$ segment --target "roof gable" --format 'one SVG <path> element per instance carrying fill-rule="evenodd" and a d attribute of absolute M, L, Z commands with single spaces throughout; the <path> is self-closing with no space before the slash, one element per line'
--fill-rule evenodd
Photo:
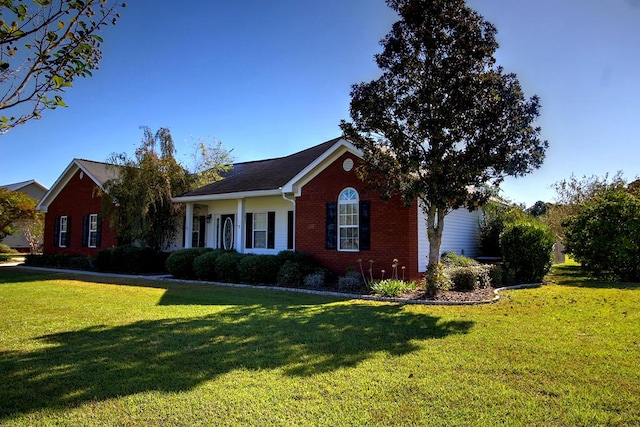
<path fill-rule="evenodd" d="M 74 158 L 49 190 L 43 197 L 37 207 L 40 210 L 47 211 L 48 207 L 76 173 L 79 169 L 94 182 L 98 187 L 102 188 L 102 186 L 107 180 L 118 177 L 118 166 L 106 163 Z"/>
<path fill-rule="evenodd" d="M 251 193 L 274 194 L 293 191 L 295 183 L 299 181 L 306 175 L 315 170 L 321 162 L 327 158 L 339 148 L 347 146 L 355 150 L 353 146 L 343 138 L 339 137 L 285 157 L 248 162 L 234 164 L 232 169 L 223 175 L 223 179 L 184 194 L 174 199 L 176 201 L 186 201 L 210 198 L 222 198 L 226 196 Z"/>

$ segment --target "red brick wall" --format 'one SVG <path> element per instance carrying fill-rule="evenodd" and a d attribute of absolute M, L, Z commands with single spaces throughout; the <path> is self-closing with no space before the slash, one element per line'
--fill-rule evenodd
<path fill-rule="evenodd" d="M 112 247 L 117 245 L 115 234 L 110 228 L 107 219 L 103 220 L 101 243 L 98 248 L 82 247 L 83 216 L 89 214 L 99 214 L 101 209 L 101 197 L 96 194 L 97 187 L 92 179 L 78 171 L 49 206 L 48 210 L 45 216 L 44 247 L 44 253 L 67 253 L 72 255 L 93 256 L 102 249 Z M 55 247 L 54 242 L 54 235 L 55 217 L 66 216 L 71 218 L 70 243 L 67 247 Z"/>
<path fill-rule="evenodd" d="M 400 199 L 395 197 L 387 201 L 381 201 L 378 191 L 369 189 L 357 178 L 355 170 L 359 163 L 358 158 L 347 152 L 302 188 L 301 196 L 296 199 L 296 250 L 310 253 L 325 267 L 339 275 L 344 275 L 350 265 L 359 270 L 358 259 L 362 260 L 362 266 L 368 278 L 369 261 L 373 259 L 373 273 L 375 280 L 381 277 L 381 270 L 385 269 L 385 278 L 390 276 L 394 257 L 399 260 L 398 275 L 402 274 L 401 266 L 406 266 L 405 279 L 418 280 L 417 208 L 415 204 L 408 208 L 404 207 Z M 334 249 L 325 249 L 326 202 L 336 202 L 341 191 L 348 187 L 354 187 L 358 192 L 361 200 L 371 200 L 371 249 L 354 252 L 345 252 Z M 343 170 L 342 163 L 347 158 L 351 158 L 355 164 L 354 168 L 348 172 Z"/>

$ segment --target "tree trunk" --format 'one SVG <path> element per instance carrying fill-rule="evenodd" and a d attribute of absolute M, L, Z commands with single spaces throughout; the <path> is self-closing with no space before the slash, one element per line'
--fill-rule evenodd
<path fill-rule="evenodd" d="M 429 207 L 425 209 L 426 217 L 427 235 L 429 243 L 429 250 L 428 263 L 426 277 L 426 289 L 430 297 L 434 295 L 440 281 L 441 270 L 440 265 L 440 250 L 444 225 L 444 218 L 446 214 L 445 209 L 439 208 L 430 204 Z"/>

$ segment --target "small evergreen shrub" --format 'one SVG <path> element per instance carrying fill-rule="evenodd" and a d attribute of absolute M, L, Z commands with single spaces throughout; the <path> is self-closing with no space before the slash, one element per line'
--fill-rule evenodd
<path fill-rule="evenodd" d="M 212 249 L 206 248 L 188 248 L 175 251 L 169 255 L 166 261 L 166 270 L 176 278 L 188 279 L 195 278 L 195 274 L 193 266 L 195 258 Z"/>
<path fill-rule="evenodd" d="M 276 284 L 278 277 L 278 272 L 280 268 L 278 257 L 274 255 L 248 255 L 243 257 L 238 264 L 238 272 L 240 281 L 244 283 L 257 284 Z"/>
<path fill-rule="evenodd" d="M 0 254 L 13 254 L 18 252 L 12 249 L 7 245 L 2 243 L 0 243 Z"/>
<path fill-rule="evenodd" d="M 507 226 L 501 236 L 500 240 L 505 268 L 513 273 L 514 278 L 517 283 L 525 283 L 540 282 L 549 270 L 552 264 L 552 248 L 555 239 L 548 226 L 536 221 L 523 221 Z"/>
<path fill-rule="evenodd" d="M 94 265 L 96 270 L 102 272 L 106 272 L 111 271 L 111 249 L 103 249 L 98 252 L 94 260 Z"/>
<path fill-rule="evenodd" d="M 445 266 L 449 267 L 466 267 L 478 265 L 478 262 L 471 258 L 466 257 L 462 255 L 458 255 L 454 252 L 447 252 L 441 256 L 441 261 Z"/>
<path fill-rule="evenodd" d="M 11 255 L 0 253 L 0 262 L 3 262 L 11 260 L 13 256 Z"/>
<path fill-rule="evenodd" d="M 312 274 L 317 267 L 317 264 L 311 255 L 304 252 L 301 252 L 289 250 L 285 250 L 279 252 L 277 256 L 281 267 L 288 261 L 294 262 L 298 264 L 305 275 Z"/>
<path fill-rule="evenodd" d="M 478 280 L 478 276 L 476 272 L 473 268 L 469 267 L 456 266 L 447 268 L 446 273 L 451 281 L 453 290 L 462 291 L 467 291 L 474 290 L 479 288 Z"/>
<path fill-rule="evenodd" d="M 492 287 L 497 288 L 501 287 L 505 284 L 504 279 L 503 267 L 498 264 L 491 264 L 487 266 L 489 280 Z"/>
<path fill-rule="evenodd" d="M 304 277 L 304 285 L 306 289 L 317 290 L 322 289 L 325 284 L 325 273 L 322 269 L 308 275 Z"/>
<path fill-rule="evenodd" d="M 227 252 L 217 257 L 215 265 L 215 270 L 218 280 L 230 283 L 239 282 L 238 265 L 239 263 L 245 255 L 234 252 Z"/>
<path fill-rule="evenodd" d="M 216 272 L 216 261 L 226 251 L 219 249 L 214 249 L 214 250 L 206 252 L 196 257 L 193 262 L 194 275 L 200 280 L 213 281 L 218 280 Z"/>
<path fill-rule="evenodd" d="M 288 287 L 301 287 L 303 283 L 305 277 L 304 270 L 300 263 L 293 261 L 287 260 L 282 266 L 279 270 L 277 276 L 277 284 Z"/>
<path fill-rule="evenodd" d="M 74 256 L 69 259 L 69 268 L 79 270 L 89 270 L 87 271 L 93 270 L 92 263 L 93 265 L 93 258 L 88 256 Z"/>
<path fill-rule="evenodd" d="M 67 254 L 29 254 L 25 256 L 25 265 L 34 266 L 48 267 L 59 268 L 69 268 L 69 261 L 71 256 Z"/>
<path fill-rule="evenodd" d="M 439 290 L 443 291 L 447 291 L 451 289 L 452 283 L 450 279 L 446 273 L 446 266 L 441 262 L 437 264 L 431 264 L 427 267 L 427 271 L 425 274 L 425 288 L 428 294 L 433 295 Z M 430 284 L 428 278 L 430 275 L 434 279 L 432 284 Z"/>
<path fill-rule="evenodd" d="M 364 289 L 364 285 L 361 274 L 355 271 L 348 271 L 345 276 L 338 277 L 338 290 L 341 292 L 359 292 Z"/>
<path fill-rule="evenodd" d="M 165 271 L 165 264 L 168 254 L 160 252 L 148 247 L 122 246 L 106 249 L 97 252 L 94 262 L 94 266 L 96 270 L 100 271 L 133 274 L 157 273 Z"/>

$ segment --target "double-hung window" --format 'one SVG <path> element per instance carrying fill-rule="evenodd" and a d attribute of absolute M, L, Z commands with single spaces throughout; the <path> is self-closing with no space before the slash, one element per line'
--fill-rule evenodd
<path fill-rule="evenodd" d="M 253 248 L 267 248 L 267 229 L 268 231 L 267 212 L 261 213 L 253 213 Z"/>
<path fill-rule="evenodd" d="M 66 247 L 68 242 L 68 217 L 66 216 L 61 216 L 59 219 L 58 247 Z"/>
<path fill-rule="evenodd" d="M 88 233 L 88 246 L 92 248 L 97 247 L 98 225 L 98 214 L 89 214 Z"/>

